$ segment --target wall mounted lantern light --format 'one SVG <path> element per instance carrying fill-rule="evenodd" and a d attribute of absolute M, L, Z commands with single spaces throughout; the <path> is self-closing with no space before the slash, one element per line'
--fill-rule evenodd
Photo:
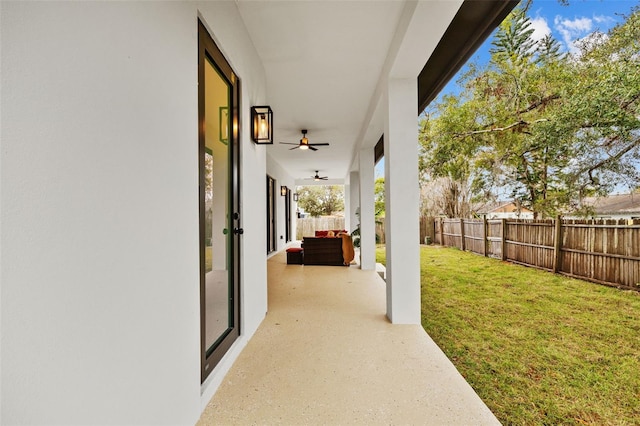
<path fill-rule="evenodd" d="M 286 196 L 288 192 L 288 188 L 285 186 L 281 186 L 281 194 L 282 196 Z"/>
<path fill-rule="evenodd" d="M 251 109 L 251 132 L 252 140 L 257 144 L 273 144 L 273 112 L 270 106 L 253 106 Z"/>
<path fill-rule="evenodd" d="M 293 195 L 293 199 L 296 203 L 298 200 L 298 193 L 294 193 Z"/>

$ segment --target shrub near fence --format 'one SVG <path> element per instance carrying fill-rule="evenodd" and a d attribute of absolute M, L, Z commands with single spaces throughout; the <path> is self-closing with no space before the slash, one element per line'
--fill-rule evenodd
<path fill-rule="evenodd" d="M 450 246 L 520 264 L 531 266 L 598 283 L 640 291 L 640 220 L 629 221 L 625 220 L 519 220 L 435 219 L 434 224 L 435 235 L 434 242 L 446 246 Z"/>

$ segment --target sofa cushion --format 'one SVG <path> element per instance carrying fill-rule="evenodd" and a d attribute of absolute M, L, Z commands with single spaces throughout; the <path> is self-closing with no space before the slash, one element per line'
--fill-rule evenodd
<path fill-rule="evenodd" d="M 342 253 L 343 257 L 344 265 L 350 265 L 353 260 L 355 256 L 354 249 L 351 236 L 345 233 L 341 235 L 342 241 Z"/>
<path fill-rule="evenodd" d="M 345 230 L 322 230 L 320 231 L 315 231 L 315 237 L 322 238 L 323 238 L 327 237 L 329 232 L 332 232 L 334 237 L 338 236 L 338 234 L 345 233 L 346 235 L 347 231 Z"/>

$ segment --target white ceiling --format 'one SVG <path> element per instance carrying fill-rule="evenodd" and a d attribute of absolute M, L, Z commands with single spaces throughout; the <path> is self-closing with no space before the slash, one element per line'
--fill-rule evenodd
<path fill-rule="evenodd" d="M 353 157 L 354 147 L 364 143 L 374 144 L 381 135 L 382 124 L 379 119 L 368 128 L 380 100 L 379 84 L 383 72 L 389 72 L 388 62 L 403 53 L 398 39 L 404 38 L 410 20 L 415 19 L 416 3 L 398 0 L 324 1 L 261 1 L 237 0 L 238 8 L 251 38 L 264 65 L 267 79 L 267 102 L 274 111 L 274 145 L 267 147 L 268 154 L 296 179 L 310 178 L 318 169 L 321 175 L 340 180 L 347 176 Z M 417 29 L 428 25 L 436 35 L 417 47 L 431 52 L 462 2 L 456 1 L 428 1 L 419 16 L 428 16 L 425 22 L 412 23 Z M 331 146 L 321 147 L 316 151 L 288 150 L 293 147 L 278 142 L 297 143 L 301 137 L 301 129 L 308 129 L 309 143 L 329 142 Z M 411 37 L 422 37 L 419 33 Z"/>

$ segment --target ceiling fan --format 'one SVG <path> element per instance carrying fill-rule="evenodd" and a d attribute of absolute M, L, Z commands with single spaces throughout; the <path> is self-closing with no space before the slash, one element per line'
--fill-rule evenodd
<path fill-rule="evenodd" d="M 316 146 L 329 146 L 329 143 L 310 143 L 306 136 L 307 132 L 306 128 L 301 130 L 303 136 L 299 143 L 289 143 L 279 142 L 282 144 L 297 145 L 289 150 L 298 149 L 305 150 L 309 149 L 313 151 L 317 151 Z"/>
<path fill-rule="evenodd" d="M 314 176 L 310 178 L 305 178 L 308 179 L 312 179 L 316 181 L 324 180 L 328 180 L 328 176 L 319 176 L 319 172 L 320 171 L 316 170 L 315 176 Z"/>

